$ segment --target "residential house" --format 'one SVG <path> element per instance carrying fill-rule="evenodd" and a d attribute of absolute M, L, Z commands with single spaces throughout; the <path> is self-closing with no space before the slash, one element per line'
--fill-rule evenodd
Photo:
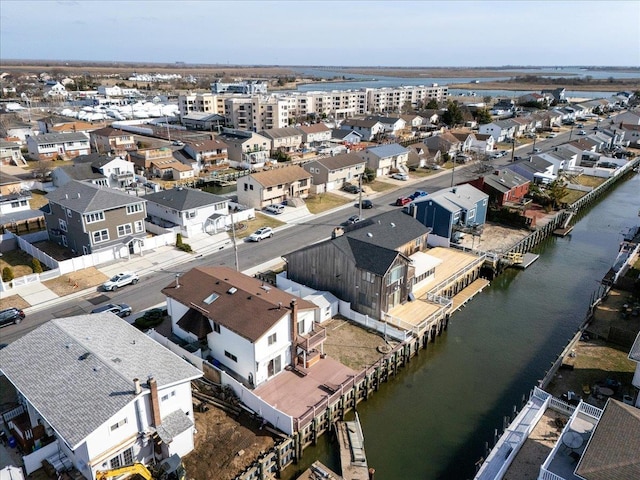
<path fill-rule="evenodd" d="M 443 155 L 448 155 L 454 158 L 456 154 L 464 151 L 463 149 L 464 145 L 457 137 L 446 131 L 445 133 L 425 138 L 422 142 L 432 151 L 439 151 Z"/>
<path fill-rule="evenodd" d="M 565 160 L 555 155 L 552 155 L 550 151 L 545 153 L 541 153 L 533 156 L 533 158 L 537 157 L 543 159 L 552 164 L 553 168 L 552 173 L 557 176 L 559 172 L 565 170 L 566 164 Z"/>
<path fill-rule="evenodd" d="M 631 383 L 636 389 L 640 390 L 640 333 L 638 333 L 628 355 L 628 359 L 636 363 L 636 366 L 633 378 Z M 635 401 L 635 407 L 640 408 L 640 394 L 637 394 Z"/>
<path fill-rule="evenodd" d="M 470 184 L 463 184 L 440 190 L 423 197 L 418 198 L 408 205 L 409 214 L 433 231 L 429 236 L 429 245 L 449 247 L 451 238 L 455 232 L 475 231 L 485 223 L 488 207 L 489 196 L 485 193 Z"/>
<path fill-rule="evenodd" d="M 492 135 L 476 133 L 470 147 L 472 151 L 476 152 L 479 156 L 488 152 L 495 150 L 495 140 Z"/>
<path fill-rule="evenodd" d="M 169 160 L 173 160 L 173 152 L 171 148 L 167 147 L 156 148 L 142 149 L 130 152 L 129 157 L 135 166 L 136 172 L 146 175 L 151 174 L 152 162 L 154 161 Z"/>
<path fill-rule="evenodd" d="M 405 129 L 407 124 L 405 120 L 401 117 L 394 117 L 372 116 L 367 116 L 365 120 L 371 120 L 380 122 L 382 124 L 385 134 L 392 135 L 397 135 L 401 131 Z"/>
<path fill-rule="evenodd" d="M 87 134 L 99 127 L 92 123 L 61 116 L 52 115 L 38 120 L 37 122 L 39 134 L 50 133 L 83 133 Z"/>
<path fill-rule="evenodd" d="M 223 168 L 228 166 L 228 148 L 226 144 L 219 140 L 213 139 L 211 140 L 203 140 L 190 142 L 186 142 L 183 150 L 193 159 L 197 162 L 197 171 L 207 171 L 213 169 Z"/>
<path fill-rule="evenodd" d="M 366 161 L 367 167 L 375 171 L 377 176 L 389 175 L 393 171 L 407 171 L 406 165 L 408 160 L 409 150 L 398 144 L 394 143 L 367 148 L 367 149 L 357 154 Z"/>
<path fill-rule="evenodd" d="M 469 182 L 469 184 L 489 195 L 490 204 L 497 207 L 516 206 L 522 205 L 526 195 L 529 191 L 531 181 L 519 175 L 512 170 L 504 168 Z"/>
<path fill-rule="evenodd" d="M 172 156 L 171 158 L 159 159 L 151 161 L 151 174 L 158 178 L 179 181 L 189 181 L 195 177 L 195 172 L 191 166 L 181 163 Z"/>
<path fill-rule="evenodd" d="M 434 109 L 425 109 L 420 112 L 420 115 L 425 118 L 428 124 L 434 125 L 438 124 L 442 110 Z M 423 122 L 423 126 L 427 126 L 424 124 Z"/>
<path fill-rule="evenodd" d="M 373 120 L 348 118 L 340 125 L 340 129 L 350 131 L 354 131 L 362 135 L 362 139 L 366 141 L 371 141 L 384 133 L 385 126 L 378 120 Z"/>
<path fill-rule="evenodd" d="M 227 223 L 227 216 L 229 212 L 227 198 L 195 189 L 183 187 L 175 187 L 175 188 L 152 193 L 145 196 L 148 219 L 151 223 L 167 228 L 178 226 L 183 236 L 188 237 L 201 232 L 216 233 L 225 231 Z"/>
<path fill-rule="evenodd" d="M 137 150 L 137 147 L 134 136 L 132 133 L 110 127 L 104 127 L 90 132 L 89 134 L 92 147 L 99 153 L 112 153 L 118 155 L 126 155 L 126 153 L 133 150 Z"/>
<path fill-rule="evenodd" d="M 55 318 L 28 332 L 0 351 L 1 372 L 18 391 L 19 406 L 12 411 L 14 417 L 6 422 L 24 455 L 24 468 L 28 474 L 41 467 L 43 459 L 56 455 L 63 465 L 73 468 L 72 477 L 97 480 L 97 472 L 135 463 L 152 464 L 159 458 L 167 458 L 174 454 L 184 456 L 194 449 L 195 422 L 192 404 L 191 381 L 202 376 L 202 372 L 119 317 L 109 312 L 64 318 Z"/>
<path fill-rule="evenodd" d="M 22 154 L 20 144 L 16 142 L 8 141 L 0 139 L 0 165 L 8 165 L 25 166 L 26 162 Z"/>
<path fill-rule="evenodd" d="M 496 143 L 507 141 L 505 140 L 515 138 L 522 128 L 522 125 L 512 119 L 506 119 L 502 120 L 496 120 L 490 123 L 481 125 L 479 127 L 479 133 L 493 136 Z"/>
<path fill-rule="evenodd" d="M 620 131 L 624 133 L 624 138 L 629 142 L 629 146 L 633 148 L 640 148 L 640 124 L 636 125 L 623 123 L 619 125 Z M 0 143 L 0 153 L 2 148 Z"/>
<path fill-rule="evenodd" d="M 430 275 L 434 272 L 419 270 L 413 262 L 416 253 L 422 253 L 426 248 L 429 229 L 414 219 L 397 210 L 392 210 L 357 223 L 352 227 L 330 239 L 301 248 L 284 256 L 287 263 L 287 278 L 313 289 L 329 291 L 342 300 L 350 303 L 350 309 L 379 320 L 383 317 L 383 313 L 407 301 L 415 283 L 420 282 L 422 275 Z"/>
<path fill-rule="evenodd" d="M 505 168 L 509 169 L 522 177 L 534 183 L 549 183 L 558 177 L 553 172 L 554 165 L 550 162 L 537 156 L 535 156 L 528 159 L 507 164 Z"/>
<path fill-rule="evenodd" d="M 399 117 L 405 121 L 405 126 L 413 130 L 417 129 L 421 126 L 427 124 L 428 120 L 422 116 L 413 114 L 404 114 Z"/>
<path fill-rule="evenodd" d="M 214 365 L 222 369 L 250 387 L 258 386 L 278 375 L 288 366 L 297 366 L 300 361 L 304 370 L 320 359 L 322 344 L 326 336 L 324 330 L 316 327 L 314 320 L 317 308 L 314 304 L 302 299 L 292 299 L 292 295 L 226 266 L 194 268 L 183 274 L 174 282 L 162 290 L 167 299 L 167 309 L 171 317 L 173 333 L 186 341 L 198 343 L 213 360 Z"/>
<path fill-rule="evenodd" d="M 407 146 L 409 152 L 407 162 L 407 166 L 411 168 L 425 168 L 429 166 L 434 166 L 442 164 L 442 157 L 441 152 L 437 150 L 433 151 L 428 148 L 423 142 L 419 142 Z"/>
<path fill-rule="evenodd" d="M 49 202 L 48 211 L 44 214 L 50 239 L 78 253 L 89 254 L 96 251 L 110 248 L 122 255 L 139 252 L 145 237 L 146 200 L 111 189 L 98 187 L 84 182 L 71 181 L 46 195 Z"/>
<path fill-rule="evenodd" d="M 497 99 L 499 100 L 495 103 L 490 111 L 491 114 L 501 116 L 505 115 L 509 115 L 515 112 L 516 107 L 515 102 L 511 99 Z"/>
<path fill-rule="evenodd" d="M 271 147 L 271 140 L 264 136 L 251 131 L 225 128 L 222 134 L 216 136 L 216 139 L 226 144 L 230 166 L 234 168 L 243 169 L 257 169 L 262 168 L 269 159 Z"/>
<path fill-rule="evenodd" d="M 26 190 L 22 187 L 22 181 L 18 178 L 0 171 L 0 215 L 2 216 L 1 225 L 5 225 L 11 221 L 25 220 L 33 217 L 29 201 L 32 197 L 30 191 Z M 29 215 L 25 217 L 25 212 L 29 212 Z M 41 212 L 37 217 L 41 216 Z"/>
<path fill-rule="evenodd" d="M 302 143 L 307 147 L 312 147 L 310 148 L 321 146 L 330 141 L 332 137 L 332 130 L 323 123 L 315 123 L 308 125 L 301 125 L 297 127 L 302 133 Z"/>
<path fill-rule="evenodd" d="M 74 160 L 74 165 L 85 164 L 90 164 L 94 172 L 102 174 L 108 180 L 106 185 L 112 188 L 119 188 L 123 189 L 135 182 L 134 163 L 130 162 L 119 156 L 104 155 L 94 154 L 78 156 Z M 90 182 L 96 184 L 103 184 L 100 182 Z"/>
<path fill-rule="evenodd" d="M 622 112 L 616 115 L 615 122 L 618 126 L 623 124 L 628 125 L 640 126 L 640 111 L 634 110 L 627 110 L 629 111 Z"/>
<path fill-rule="evenodd" d="M 64 85 L 59 82 L 52 81 L 47 83 L 44 87 L 44 92 L 43 96 L 45 97 L 62 100 L 67 98 L 70 95 L 67 91 Z"/>
<path fill-rule="evenodd" d="M 471 131 L 467 130 L 452 130 L 448 133 L 454 136 L 460 143 L 458 152 L 470 152 L 474 143 L 475 137 L 475 133 Z"/>
<path fill-rule="evenodd" d="M 357 145 L 362 141 L 363 135 L 358 132 L 353 130 L 339 129 L 333 129 L 331 132 L 331 140 L 340 142 L 345 145 L 353 146 Z"/>
<path fill-rule="evenodd" d="M 303 142 L 302 137 L 302 133 L 298 128 L 292 127 L 286 127 L 284 128 L 274 128 L 261 131 L 260 134 L 270 140 L 271 152 L 278 152 L 289 153 L 294 152 L 301 148 Z"/>
<path fill-rule="evenodd" d="M 237 195 L 239 204 L 259 209 L 272 204 L 277 204 L 297 198 L 307 198 L 311 185 L 311 174 L 297 164 L 285 167 L 254 173 L 239 179 L 237 185 Z"/>
<path fill-rule="evenodd" d="M 66 165 L 62 165 L 53 169 L 51 172 L 51 178 L 54 187 L 58 188 L 74 180 L 93 184 L 97 186 L 108 187 L 110 183 L 108 178 L 98 170 L 93 167 L 90 163 L 71 163 Z"/>
<path fill-rule="evenodd" d="M 65 160 L 69 160 L 80 155 L 85 155 L 91 152 L 88 135 L 78 132 L 74 133 L 42 134 L 35 136 L 30 136 L 26 138 L 26 142 L 30 158 L 36 160 L 54 160 L 59 158 Z"/>
<path fill-rule="evenodd" d="M 358 181 L 364 173 L 366 161 L 356 153 L 347 153 L 338 155 L 331 157 L 327 157 L 309 161 L 301 166 L 312 175 L 312 182 L 314 193 L 319 193 L 339 189 L 347 182 Z"/>
<path fill-rule="evenodd" d="M 565 88 L 561 87 L 558 88 L 545 90 L 544 88 L 541 92 L 541 94 L 547 96 L 551 96 L 554 101 L 559 104 L 564 103 L 567 101 L 565 96 L 566 92 Z"/>
<path fill-rule="evenodd" d="M 540 94 L 535 92 L 531 92 L 520 96 L 517 103 L 520 105 L 531 104 L 535 104 L 542 107 L 550 103 L 550 99 L 548 95 Z"/>

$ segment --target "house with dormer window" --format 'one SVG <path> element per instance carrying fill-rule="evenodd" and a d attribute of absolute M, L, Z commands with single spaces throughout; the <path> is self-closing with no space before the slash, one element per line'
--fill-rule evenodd
<path fill-rule="evenodd" d="M 171 317 L 173 334 L 189 342 L 200 344 L 204 353 L 213 358 L 213 363 L 249 387 L 253 388 L 273 378 L 290 366 L 312 367 L 313 363 L 320 360 L 322 345 L 326 336 L 324 329 L 315 324 L 318 306 L 303 299 L 292 299 L 292 295 L 226 266 L 192 268 L 161 291 L 167 297 L 167 310 Z"/>

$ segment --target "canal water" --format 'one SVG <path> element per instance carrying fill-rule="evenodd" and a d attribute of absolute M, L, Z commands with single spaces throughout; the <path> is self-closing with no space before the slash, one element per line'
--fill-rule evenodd
<path fill-rule="evenodd" d="M 581 216 L 567 238 L 551 237 L 536 248 L 541 257 L 525 271 L 510 270 L 493 280 L 492 284 L 460 311 L 453 315 L 448 330 L 389 382 L 368 400 L 358 406 L 369 464 L 376 469 L 376 479 L 462 480 L 474 477 L 474 463 L 484 455 L 485 442 L 492 442 L 495 428 L 501 428 L 504 416 L 509 416 L 548 369 L 584 320 L 591 297 L 598 290 L 600 281 L 615 260 L 623 233 L 640 222 L 640 176 L 636 175 L 621 183 Z M 295 469 L 303 470 L 316 458 L 339 471 L 337 452 L 328 435 L 324 435 L 316 447 L 305 450 L 303 461 Z"/>

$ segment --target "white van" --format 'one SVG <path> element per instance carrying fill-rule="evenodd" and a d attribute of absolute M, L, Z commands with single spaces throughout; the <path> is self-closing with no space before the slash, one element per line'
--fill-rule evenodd
<path fill-rule="evenodd" d="M 269 205 L 264 209 L 268 212 L 275 214 L 280 214 L 284 212 L 284 206 L 280 204 L 272 204 L 274 205 Z"/>

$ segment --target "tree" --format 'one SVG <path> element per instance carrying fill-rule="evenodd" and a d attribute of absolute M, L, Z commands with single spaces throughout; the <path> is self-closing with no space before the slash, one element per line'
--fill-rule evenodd
<path fill-rule="evenodd" d="M 483 101 L 486 105 L 487 104 L 491 103 L 492 99 L 492 97 L 487 95 L 483 97 Z"/>
<path fill-rule="evenodd" d="M 443 122 L 450 127 L 461 124 L 464 121 L 463 114 L 457 102 L 449 101 L 447 109 L 443 114 L 442 117 Z"/>
<path fill-rule="evenodd" d="M 562 198 L 566 196 L 568 189 L 566 185 L 560 180 L 556 180 L 550 183 L 546 191 L 552 202 L 553 208 L 557 208 L 561 202 Z"/>
<path fill-rule="evenodd" d="M 376 179 L 376 172 L 375 170 L 365 166 L 365 170 L 363 174 L 363 180 L 365 183 L 369 183 Z"/>
<path fill-rule="evenodd" d="M 438 103 L 436 99 L 433 98 L 429 100 L 429 101 L 425 106 L 426 109 L 438 109 L 439 107 Z"/>
<path fill-rule="evenodd" d="M 492 117 L 488 110 L 485 108 L 486 109 L 481 109 L 477 111 L 475 117 L 477 122 L 482 125 L 483 124 L 487 124 L 492 122 Z"/>

